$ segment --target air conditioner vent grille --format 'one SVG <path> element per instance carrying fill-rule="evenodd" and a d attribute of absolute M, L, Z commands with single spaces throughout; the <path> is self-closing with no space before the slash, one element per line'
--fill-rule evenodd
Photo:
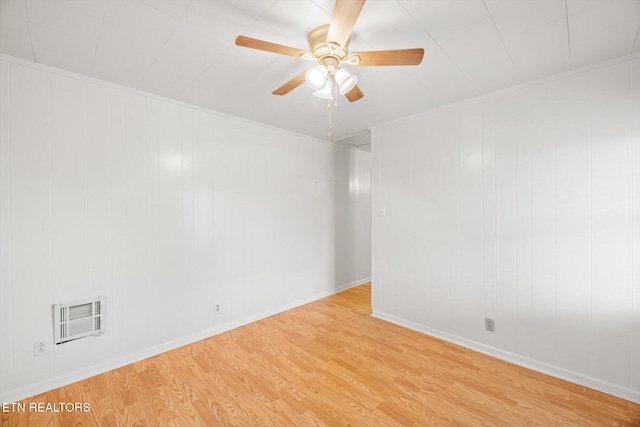
<path fill-rule="evenodd" d="M 88 299 L 69 303 L 54 304 L 53 309 L 55 343 L 60 344 L 72 340 L 84 337 L 103 333 L 104 322 L 103 317 L 105 297 L 96 297 Z"/>

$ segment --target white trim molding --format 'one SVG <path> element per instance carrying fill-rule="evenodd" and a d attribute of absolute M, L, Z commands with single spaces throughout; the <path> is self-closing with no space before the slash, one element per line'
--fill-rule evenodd
<path fill-rule="evenodd" d="M 640 392 L 626 388 L 595 378 L 519 355 L 461 337 L 417 324 L 408 320 L 374 310 L 372 316 L 379 319 L 452 343 L 517 365 L 538 372 L 624 399 L 636 403 L 640 404 Z"/>

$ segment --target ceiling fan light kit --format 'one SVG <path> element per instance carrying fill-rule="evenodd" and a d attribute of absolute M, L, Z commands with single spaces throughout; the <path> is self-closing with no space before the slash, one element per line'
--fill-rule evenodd
<path fill-rule="evenodd" d="M 357 82 L 357 77 L 353 75 L 341 68 L 331 74 L 328 69 L 321 64 L 306 71 L 305 75 L 305 79 L 309 87 L 314 90 L 313 95 L 327 99 L 332 99 L 335 86 L 340 94 L 345 94 L 354 88 Z"/>

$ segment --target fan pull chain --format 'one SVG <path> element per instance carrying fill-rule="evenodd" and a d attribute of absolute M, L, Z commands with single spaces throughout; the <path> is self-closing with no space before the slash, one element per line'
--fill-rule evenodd
<path fill-rule="evenodd" d="M 331 152 L 332 132 L 332 125 L 331 106 L 331 102 L 329 102 L 327 106 L 328 110 L 328 151 Z"/>

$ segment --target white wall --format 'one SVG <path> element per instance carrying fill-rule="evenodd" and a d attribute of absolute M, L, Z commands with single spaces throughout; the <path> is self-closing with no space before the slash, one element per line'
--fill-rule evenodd
<path fill-rule="evenodd" d="M 640 60 L 637 55 L 600 66 L 373 128 L 373 249 L 374 315 L 640 403 Z M 496 333 L 484 331 L 484 317 L 495 318 Z"/>
<path fill-rule="evenodd" d="M 331 154 L 321 141 L 171 102 L 101 82 L 3 57 L 0 69 L 0 401 L 13 401 L 190 342 L 370 279 L 370 260 L 361 258 L 362 249 L 353 247 L 353 233 L 343 233 L 356 220 L 358 204 L 349 190 L 350 180 L 359 173 L 351 160 L 361 155 L 336 145 Z M 53 346 L 51 304 L 99 295 L 107 296 L 106 334 Z M 43 340 L 50 345 L 48 355 L 34 357 L 34 340 Z M 350 212 L 349 218 L 336 217 L 336 210 Z M 214 315 L 213 304 L 221 304 L 222 314 Z"/>
<path fill-rule="evenodd" d="M 340 156 L 336 161 L 336 171 L 337 175 L 335 191 L 336 198 L 335 215 L 335 234 L 341 237 L 343 244 L 336 246 L 335 259 L 336 264 L 335 279 L 336 283 L 350 283 L 355 277 L 360 280 L 371 277 L 371 153 L 355 149 L 349 151 L 348 156 Z"/>

